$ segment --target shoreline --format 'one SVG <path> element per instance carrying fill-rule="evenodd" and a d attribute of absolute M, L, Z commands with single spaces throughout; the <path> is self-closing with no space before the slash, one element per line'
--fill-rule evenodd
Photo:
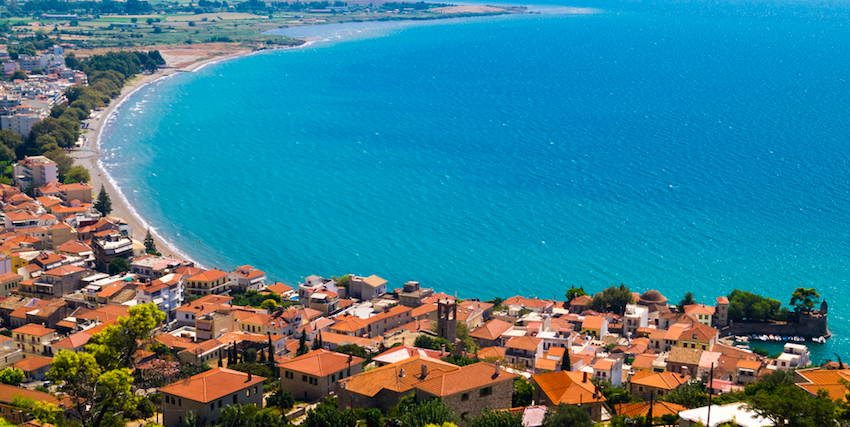
<path fill-rule="evenodd" d="M 132 84 L 124 87 L 120 95 L 111 101 L 108 106 L 83 122 L 89 124 L 90 133 L 84 134 L 85 140 L 82 146 L 75 148 L 72 152 L 75 165 L 81 165 L 90 171 L 91 184 L 94 188 L 95 193 L 99 193 L 102 184 L 110 195 L 113 211 L 107 216 L 119 218 L 127 223 L 132 231 L 132 239 L 143 244 L 147 231 L 150 230 L 156 244 L 157 250 L 165 256 L 171 256 L 194 262 L 197 267 L 206 268 L 177 247 L 174 243 L 158 232 L 158 228 L 130 203 L 119 185 L 103 166 L 102 161 L 103 150 L 102 143 L 103 129 L 112 123 L 119 107 L 138 91 L 150 85 L 180 73 L 198 71 L 210 65 L 225 61 L 249 56 L 273 50 L 301 48 L 312 44 L 317 41 L 308 39 L 305 43 L 294 47 L 278 47 L 258 51 L 243 49 L 227 54 L 204 59 L 182 67 L 159 69 L 148 75 L 142 75 L 141 79 L 134 80 Z M 166 57 L 167 66 L 171 65 Z"/>

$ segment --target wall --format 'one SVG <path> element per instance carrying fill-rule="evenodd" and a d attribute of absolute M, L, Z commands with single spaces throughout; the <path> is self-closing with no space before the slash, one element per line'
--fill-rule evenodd
<path fill-rule="evenodd" d="M 827 316 L 816 312 L 810 315 L 801 314 L 799 323 L 757 322 L 740 322 L 730 321 L 730 328 L 722 330 L 722 335 L 739 335 L 764 334 L 801 336 L 807 338 L 824 336 L 830 338 L 831 334 L 828 329 Z"/>

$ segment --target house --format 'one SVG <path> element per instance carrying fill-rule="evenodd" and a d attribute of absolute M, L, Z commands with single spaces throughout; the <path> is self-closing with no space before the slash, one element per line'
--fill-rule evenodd
<path fill-rule="evenodd" d="M 443 374 L 428 378 L 413 385 L 416 390 L 416 402 L 437 398 L 450 407 L 459 415 L 461 420 L 468 420 L 476 417 L 486 409 L 497 411 L 511 409 L 513 389 L 513 383 L 517 376 L 502 369 L 499 363 L 493 364 L 478 362 Z"/>
<path fill-rule="evenodd" d="M 323 349 L 318 349 L 278 364 L 281 381 L 281 385 L 284 389 L 289 390 L 296 399 L 310 401 L 316 401 L 328 395 L 332 392 L 337 393 L 338 389 L 337 381 L 357 374 L 361 372 L 364 359 Z"/>
<path fill-rule="evenodd" d="M 55 342 L 52 345 L 54 354 L 58 353 L 61 350 L 65 350 L 77 353 L 84 352 L 85 350 L 85 346 L 93 336 L 86 332 L 78 332 L 68 336 L 65 338 Z"/>
<path fill-rule="evenodd" d="M 385 413 L 399 402 L 401 398 L 415 392 L 416 402 L 440 396 L 458 415 L 474 416 L 486 407 L 494 410 L 509 409 L 511 404 L 510 398 L 513 382 L 516 376 L 500 369 L 498 365 L 481 362 L 461 367 L 436 359 L 417 354 L 409 358 L 355 375 L 340 382 L 338 397 L 338 409 L 357 408 L 367 409 L 376 408 Z"/>
<path fill-rule="evenodd" d="M 561 371 L 534 375 L 530 378 L 534 384 L 534 402 L 549 407 L 554 407 L 560 404 L 576 405 L 589 414 L 593 421 L 600 422 L 602 418 L 603 406 L 607 400 L 602 393 L 590 380 L 586 372 L 576 373 L 577 372 Z"/>
<path fill-rule="evenodd" d="M 646 307 L 633 304 L 627 304 L 623 320 L 623 335 L 627 337 L 634 335 L 638 328 L 643 328 L 648 326 L 648 314 L 649 310 Z"/>
<path fill-rule="evenodd" d="M 691 377 L 689 375 L 675 374 L 668 372 L 657 372 L 641 371 L 632 376 L 629 382 L 629 392 L 633 395 L 644 400 L 649 400 L 661 397 L 680 387 L 689 381 Z"/>
<path fill-rule="evenodd" d="M 315 275 L 311 275 L 306 278 L 304 283 L 299 284 L 299 301 L 301 305 L 319 311 L 327 316 L 332 314 L 338 311 L 340 298 L 339 294 L 340 290 L 337 286 L 335 281 Z"/>
<path fill-rule="evenodd" d="M 587 295 L 586 295 L 582 295 L 573 298 L 569 303 L 569 313 L 578 314 L 582 313 L 588 309 L 588 305 L 593 298 Z"/>
<path fill-rule="evenodd" d="M 696 348 L 673 347 L 670 351 L 667 358 L 667 371 L 674 373 L 688 375 L 698 375 L 699 373 L 700 361 L 704 350 Z"/>
<path fill-rule="evenodd" d="M 84 268 L 71 265 L 65 265 L 45 271 L 40 277 L 19 282 L 18 293 L 25 296 L 35 297 L 48 299 L 55 298 L 59 298 L 72 293 L 79 289 L 81 284 L 81 279 L 90 272 Z"/>
<path fill-rule="evenodd" d="M 748 385 L 757 382 L 763 367 L 763 363 L 759 361 L 747 360 L 738 360 L 736 364 L 735 377 L 735 382 L 740 385 Z"/>
<path fill-rule="evenodd" d="M 604 336 L 608 335 L 608 327 L 609 323 L 606 317 L 601 316 L 585 315 L 581 327 L 582 333 L 592 335 L 595 339 L 600 339 Z"/>
<path fill-rule="evenodd" d="M 194 275 L 188 278 L 185 284 L 185 289 L 186 295 L 200 296 L 217 295 L 224 295 L 230 292 L 233 282 L 227 273 L 216 269 L 210 269 Z"/>
<path fill-rule="evenodd" d="M 282 283 L 274 283 L 276 284 L 266 286 L 265 291 L 269 292 L 274 293 L 280 296 L 282 300 L 288 299 L 296 293 L 293 288 L 289 286 Z"/>
<path fill-rule="evenodd" d="M 23 351 L 25 355 L 41 356 L 42 355 L 52 357 L 53 353 L 51 345 L 51 342 L 57 338 L 56 330 L 36 324 L 28 324 L 12 330 L 12 336 L 15 341 L 15 346 Z"/>
<path fill-rule="evenodd" d="M 149 254 L 133 259 L 130 263 L 130 272 L 136 275 L 143 281 L 148 281 L 158 279 L 166 275 L 171 274 L 178 268 L 184 266 L 190 266 L 194 264 L 192 263 L 169 257 L 165 257 Z"/>
<path fill-rule="evenodd" d="M 647 417 L 651 410 L 652 418 L 661 417 L 665 415 L 674 415 L 678 416 L 679 412 L 689 409 L 684 406 L 672 403 L 659 401 L 652 402 L 643 402 L 620 404 L 614 405 L 615 411 L 618 416 L 624 416 L 628 418 L 635 418 L 639 416 Z"/>
<path fill-rule="evenodd" d="M 184 349 L 177 353 L 178 359 L 181 363 L 188 364 L 193 364 L 200 365 L 204 363 L 211 365 L 215 364 L 219 359 L 224 357 L 230 346 L 226 345 L 219 341 L 214 339 L 210 339 Z"/>
<path fill-rule="evenodd" d="M 37 403 L 46 403 L 54 406 L 62 410 L 67 409 L 64 404 L 51 394 L 39 391 L 31 390 L 12 385 L 0 384 L 0 417 L 13 424 L 18 425 L 22 425 L 31 416 L 27 412 L 20 410 L 20 407 L 15 405 L 14 402 L 16 397 L 27 399 L 32 399 Z M 41 424 L 42 427 L 48 424 Z"/>
<path fill-rule="evenodd" d="M 593 366 L 593 376 L 599 379 L 610 382 L 613 385 L 618 387 L 622 385 L 622 370 L 623 364 L 621 359 L 613 359 L 605 358 L 597 361 Z"/>
<path fill-rule="evenodd" d="M 9 295 L 11 290 L 17 288 L 19 284 L 23 279 L 23 276 L 13 272 L 8 272 L 0 275 L 0 296 L 5 297 Z"/>
<path fill-rule="evenodd" d="M 95 258 L 97 267 L 99 271 L 105 271 L 110 262 L 116 258 L 124 258 L 126 261 L 133 257 L 133 242 L 131 238 L 114 231 L 109 232 L 92 238 L 91 243 Z"/>
<path fill-rule="evenodd" d="M 185 277 L 179 274 L 169 273 L 150 282 L 138 286 L 135 290 L 135 295 L 136 299 L 139 304 L 144 304 L 153 302 L 158 308 L 166 314 L 166 323 L 176 319 L 177 314 L 176 310 L 180 305 L 184 297 L 184 287 Z"/>
<path fill-rule="evenodd" d="M 408 307 L 414 308 L 422 305 L 422 300 L 433 295 L 433 288 L 423 288 L 418 281 L 409 281 L 404 284 L 403 288 L 400 293 L 399 291 L 398 298 L 401 304 Z"/>
<path fill-rule="evenodd" d="M 539 338 L 528 336 L 520 336 L 509 339 L 505 344 L 506 351 L 505 356 L 505 361 L 507 364 L 524 366 L 527 368 L 532 368 L 536 366 L 536 362 L 543 354 L 543 340 Z"/>
<path fill-rule="evenodd" d="M 250 374 L 219 367 L 163 387 L 159 388 L 162 398 L 163 424 L 169 426 L 184 425 L 188 412 L 193 412 L 202 424 L 216 424 L 221 422 L 222 418 L 221 412 L 224 407 L 236 404 L 247 405 L 251 404 L 263 408 L 263 382 L 265 378 Z"/>
<path fill-rule="evenodd" d="M 802 367 L 806 367 L 810 364 L 809 357 L 809 352 L 806 346 L 801 344 L 785 343 L 783 353 L 776 358 L 775 367 L 780 370 L 790 370 Z"/>
<path fill-rule="evenodd" d="M 715 307 L 709 306 L 702 304 L 693 304 L 684 306 L 684 310 L 685 314 L 690 315 L 697 319 L 701 323 L 707 326 L 712 326 L 714 323 Z"/>
<path fill-rule="evenodd" d="M 711 350 L 716 343 L 719 335 L 718 330 L 702 323 L 698 323 L 690 328 L 685 328 L 681 333 L 677 340 L 677 345 L 681 347 L 698 348 L 704 350 Z"/>
<path fill-rule="evenodd" d="M 510 316 L 521 316 L 521 312 L 526 311 L 549 314 L 553 312 L 555 302 L 547 300 L 542 300 L 534 298 L 528 298 L 520 296 L 514 296 L 503 301 L 502 305 L 508 308 L 508 312 Z"/>
<path fill-rule="evenodd" d="M 52 365 L 52 357 L 34 356 L 26 357 L 12 364 L 12 367 L 19 369 L 23 372 L 26 378 L 26 382 L 44 380 L 46 374 L 50 369 Z"/>
<path fill-rule="evenodd" d="M 513 324 L 499 319 L 491 319 L 478 328 L 475 329 L 470 332 L 470 337 L 474 339 L 480 347 L 502 346 L 502 335 L 513 327 Z"/>
<path fill-rule="evenodd" d="M 231 289 L 235 289 L 241 292 L 246 292 L 250 290 L 258 291 L 265 286 L 266 273 L 250 265 L 244 265 L 236 268 L 229 276 L 230 279 L 233 284 Z"/>
<path fill-rule="evenodd" d="M 203 314 L 211 313 L 223 308 L 230 308 L 233 297 L 217 295 L 207 295 L 196 300 L 185 304 L 177 308 L 177 326 L 195 326 L 195 318 Z"/>
<path fill-rule="evenodd" d="M 59 186 L 60 192 L 60 196 L 65 202 L 70 204 L 71 200 L 78 200 L 80 203 L 93 204 L 93 195 L 92 195 L 94 188 L 86 184 L 80 183 L 72 183 L 70 184 L 64 184 Z"/>
<path fill-rule="evenodd" d="M 411 358 L 415 356 L 430 357 L 428 358 L 440 359 L 448 354 L 438 350 L 432 350 L 402 345 L 400 346 L 391 348 L 382 353 L 372 358 L 372 359 L 379 367 L 403 361 Z"/>
<path fill-rule="evenodd" d="M 380 296 L 386 293 L 386 287 L 387 281 L 375 275 L 370 276 L 365 278 L 353 275 L 349 275 L 349 296 L 355 298 L 362 300 L 371 300 Z"/>

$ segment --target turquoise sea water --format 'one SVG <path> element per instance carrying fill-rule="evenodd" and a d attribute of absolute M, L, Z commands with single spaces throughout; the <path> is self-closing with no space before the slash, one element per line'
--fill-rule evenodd
<path fill-rule="evenodd" d="M 282 30 L 287 34 L 329 39 L 301 49 L 269 52 L 215 64 L 144 87 L 124 103 L 102 139 L 105 165 L 129 201 L 167 240 L 200 264 L 227 269 L 248 263 L 268 271 L 272 279 L 295 285 L 304 275 L 379 274 L 396 287 L 411 279 L 465 297 L 528 295 L 560 299 L 572 284 L 592 291 L 623 282 L 635 290 L 658 289 L 674 302 L 689 290 L 708 303 L 738 287 L 787 301 L 796 286 L 816 287 L 830 304 L 830 327 L 836 337 L 824 346 L 811 344 L 815 360 L 850 351 L 848 280 L 848 152 L 850 3 L 830 1 L 553 1 L 540 7 L 543 14 L 401 23 L 370 23 Z"/>

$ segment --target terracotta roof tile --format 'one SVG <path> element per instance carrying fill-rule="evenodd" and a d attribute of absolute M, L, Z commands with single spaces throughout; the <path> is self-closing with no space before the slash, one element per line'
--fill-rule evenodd
<path fill-rule="evenodd" d="M 483 387 L 505 381 L 512 381 L 518 376 L 485 362 L 478 362 L 447 373 L 443 375 L 427 379 L 414 385 L 415 388 L 422 390 L 432 395 L 443 397 L 459 393 L 465 391 Z"/>
<path fill-rule="evenodd" d="M 497 340 L 502 334 L 512 328 L 513 324 L 497 319 L 492 319 L 470 333 L 470 337 L 492 341 Z"/>
<path fill-rule="evenodd" d="M 317 349 L 297 357 L 289 361 L 278 364 L 281 369 L 286 369 L 320 377 L 324 377 L 344 369 L 353 364 L 362 363 L 364 359 L 357 357 L 350 357 L 349 355 L 338 353 L 323 349 Z"/>
<path fill-rule="evenodd" d="M 181 397 L 198 402 L 207 403 L 263 382 L 266 378 L 254 375 L 249 381 L 249 374 L 237 371 L 218 367 L 211 370 L 160 388 L 160 392 Z"/>

